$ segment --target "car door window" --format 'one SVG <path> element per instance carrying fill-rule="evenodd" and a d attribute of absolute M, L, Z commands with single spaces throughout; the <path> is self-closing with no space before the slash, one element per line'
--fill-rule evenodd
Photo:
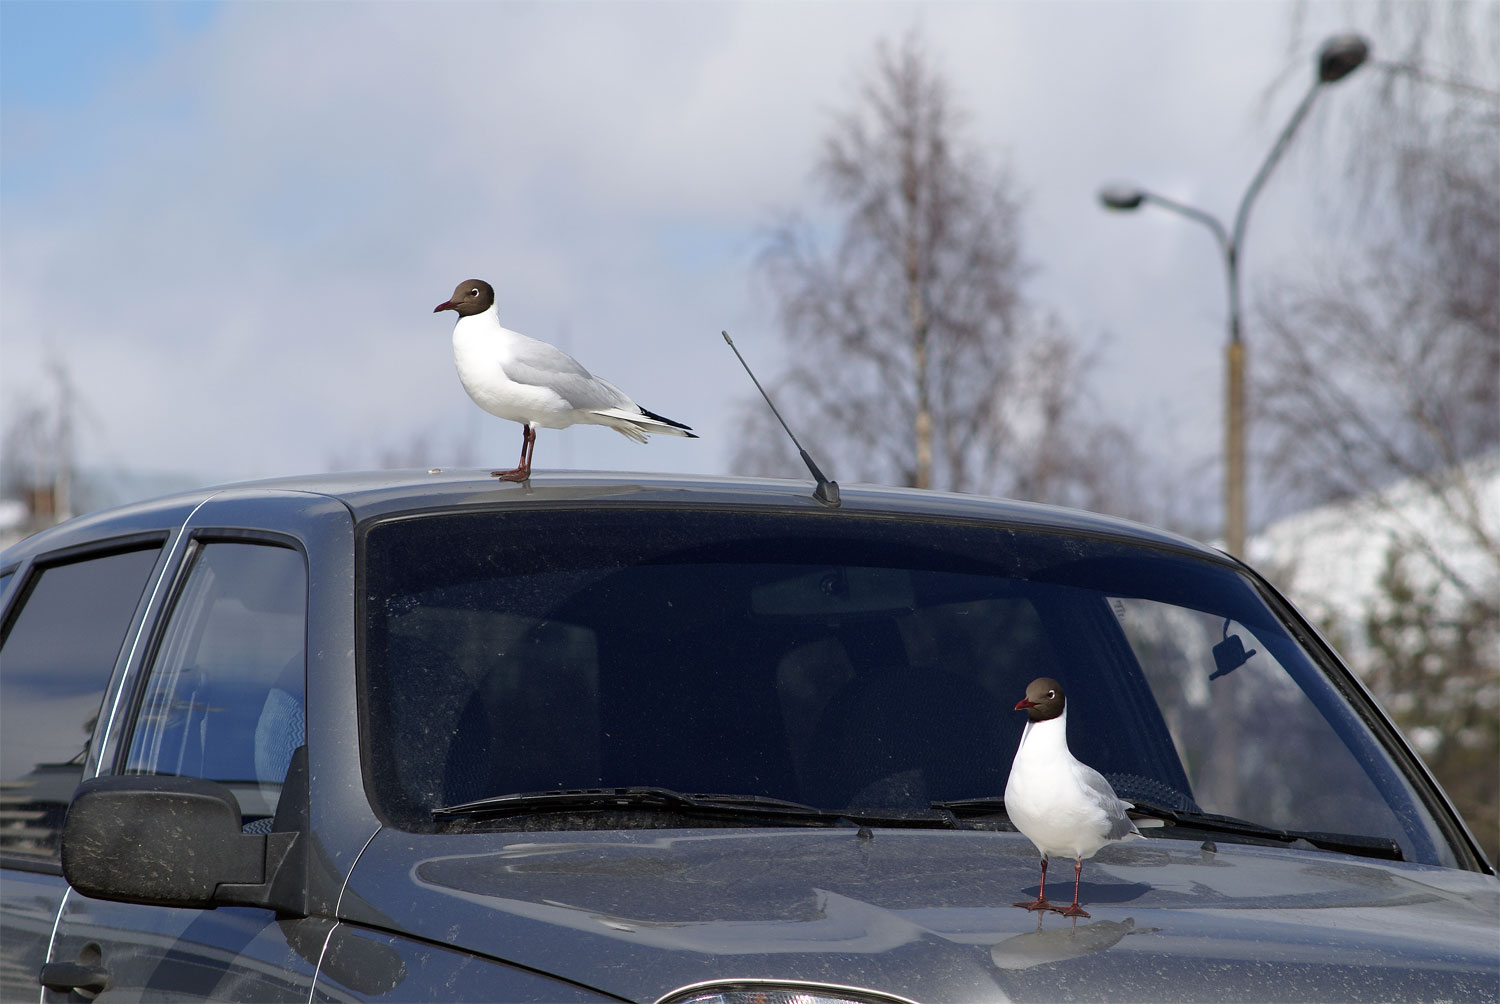
<path fill-rule="evenodd" d="M 304 712 L 306 577 L 303 555 L 290 548 L 258 543 L 218 541 L 200 545 L 155 652 L 127 755 L 126 772 L 191 776 L 223 782 L 236 794 L 248 825 L 271 818 L 292 754 L 305 740 Z"/>
<path fill-rule="evenodd" d="M 44 868 L 57 867 L 60 830 L 68 803 L 82 773 L 102 698 L 159 553 L 155 545 L 44 566 L 32 575 L 18 612 L 8 621 L 0 648 L 0 825 L 0 849 L 9 865 L 30 862 Z"/>

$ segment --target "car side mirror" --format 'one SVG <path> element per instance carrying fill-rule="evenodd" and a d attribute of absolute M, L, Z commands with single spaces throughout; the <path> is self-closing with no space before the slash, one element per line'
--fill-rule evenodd
<path fill-rule="evenodd" d="M 198 778 L 152 775 L 123 775 L 97 778 L 83 782 L 76 791 L 65 820 L 61 843 L 62 870 L 71 886 L 89 897 L 159 906 L 209 908 L 219 905 L 255 905 L 295 912 L 297 904 L 273 902 L 272 887 L 280 865 L 288 859 L 300 835 L 295 832 L 243 833 L 239 802 L 226 786 Z"/>

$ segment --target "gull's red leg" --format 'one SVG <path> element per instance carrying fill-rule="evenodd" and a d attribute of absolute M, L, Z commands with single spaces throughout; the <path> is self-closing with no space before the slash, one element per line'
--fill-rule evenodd
<path fill-rule="evenodd" d="M 1090 914 L 1080 908 L 1078 904 L 1079 888 L 1081 877 L 1081 857 L 1075 860 L 1075 890 L 1072 905 L 1064 909 L 1055 907 L 1051 908 L 1067 917 L 1078 917 L 1089 918 Z"/>
<path fill-rule="evenodd" d="M 1041 860 L 1041 875 L 1038 899 L 1031 901 L 1014 902 L 1012 906 L 1024 908 L 1034 911 L 1051 909 L 1056 910 L 1060 909 L 1047 901 L 1045 895 L 1045 884 L 1048 860 L 1044 855 Z"/>
<path fill-rule="evenodd" d="M 523 423 L 523 444 L 519 463 L 516 468 L 504 471 L 492 471 L 491 475 L 502 480 L 515 482 L 524 481 L 529 478 L 531 465 L 531 454 L 534 447 L 536 432 L 529 423 Z"/>

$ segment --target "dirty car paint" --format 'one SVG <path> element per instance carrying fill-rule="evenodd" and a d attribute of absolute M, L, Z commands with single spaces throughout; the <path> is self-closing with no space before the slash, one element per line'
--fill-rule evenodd
<path fill-rule="evenodd" d="M 1013 833 L 879 831 L 867 841 L 848 831 L 647 831 L 557 834 L 492 834 L 437 838 L 386 831 L 372 844 L 352 877 L 350 890 L 375 919 L 385 901 L 411 919 L 411 933 L 546 971 L 567 971 L 580 982 L 632 1000 L 649 1001 L 696 980 L 752 975 L 874 986 L 918 1000 L 1201 999 L 1211 977 L 1216 1000 L 1410 998 L 1492 1000 L 1500 998 L 1493 931 L 1500 929 L 1500 895 L 1492 878 L 1454 870 L 1387 863 L 1328 853 L 1163 839 L 1106 848 L 1093 861 L 1082 891 L 1094 916 L 1092 924 L 1036 915 L 1009 905 L 1035 887 L 1035 855 L 1028 842 Z"/>

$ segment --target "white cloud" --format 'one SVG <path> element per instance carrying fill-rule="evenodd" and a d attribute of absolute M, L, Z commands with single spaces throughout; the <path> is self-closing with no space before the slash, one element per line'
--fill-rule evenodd
<path fill-rule="evenodd" d="M 1125 177 L 1227 215 L 1301 86 L 1284 88 L 1260 118 L 1256 101 L 1281 68 L 1289 7 L 1279 4 L 633 4 L 226 4 L 204 32 L 167 38 L 151 63 L 84 105 L 46 120 L 6 117 L 7 171 L 29 183 L 5 188 L 0 311 L 6 395 L 36 379 L 47 351 L 64 357 L 104 428 L 80 440 L 85 459 L 237 477 L 317 469 L 335 454 L 375 456 L 420 434 L 441 445 L 478 431 L 481 462 L 510 465 L 517 447 L 514 427 L 478 414 L 462 395 L 447 352 L 451 317 L 429 314 L 458 280 L 476 274 L 496 282 L 508 324 L 557 342 L 652 409 L 698 427 L 702 442 L 659 439 L 642 448 L 595 428 L 543 433 L 537 464 L 722 472 L 733 452 L 734 410 L 750 389 L 716 333 L 727 326 L 769 377 L 781 352 L 770 311 L 748 282 L 756 230 L 773 207 L 802 203 L 828 112 L 848 105 L 880 39 L 919 25 L 973 116 L 973 138 L 1010 165 L 1026 193 L 1027 251 L 1041 267 L 1034 292 L 1086 334 L 1113 333 L 1104 398 L 1112 407 L 1175 414 L 1198 429 L 1188 448 L 1216 451 L 1224 280 L 1206 233 L 1166 214 L 1111 218 L 1093 202 L 1099 183 Z M 1258 206 L 1251 269 L 1300 240 L 1295 171 Z"/>

